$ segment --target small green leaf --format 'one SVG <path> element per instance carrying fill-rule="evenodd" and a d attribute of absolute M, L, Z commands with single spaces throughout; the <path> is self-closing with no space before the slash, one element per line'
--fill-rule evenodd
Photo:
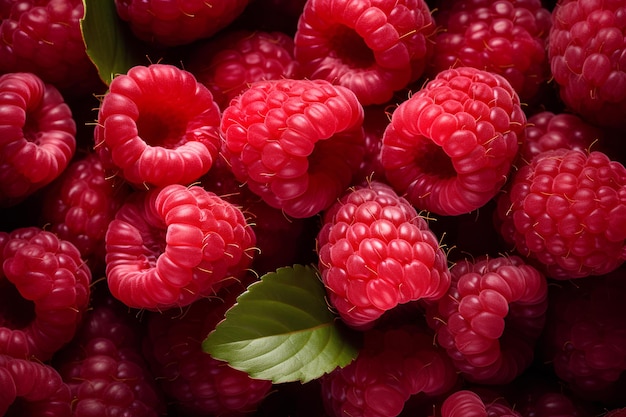
<path fill-rule="evenodd" d="M 108 85 L 115 75 L 126 73 L 132 67 L 143 62 L 140 57 L 145 57 L 137 41 L 119 17 L 113 0 L 83 0 L 84 10 L 84 17 L 80 21 L 80 27 L 86 47 L 87 54 L 98 70 L 101 79 Z"/>
<path fill-rule="evenodd" d="M 328 307 L 324 287 L 316 272 L 312 267 L 297 265 L 291 267 L 280 268 L 275 272 L 264 275 L 261 280 L 253 284 L 237 299 L 237 303 L 226 313 L 225 318 L 203 342 L 203 350 L 217 359 L 228 362 L 232 367 L 246 372 L 253 378 L 269 380 L 275 383 L 299 381 L 304 383 L 317 378 L 337 368 L 349 364 L 358 354 L 355 338 Z"/>

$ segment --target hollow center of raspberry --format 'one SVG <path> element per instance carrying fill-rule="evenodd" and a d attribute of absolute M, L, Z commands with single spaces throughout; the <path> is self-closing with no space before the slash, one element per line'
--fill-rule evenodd
<path fill-rule="evenodd" d="M 341 59 L 345 64 L 352 67 L 367 68 L 375 63 L 375 58 L 373 52 L 367 45 L 361 36 L 360 36 L 352 29 L 339 24 L 336 28 L 330 40 L 330 45 L 334 55 Z"/>
<path fill-rule="evenodd" d="M 22 130 L 25 139 L 29 142 L 39 145 L 40 138 L 42 134 L 40 130 L 39 123 L 33 115 L 28 114 L 26 118 L 25 124 Z"/>
<path fill-rule="evenodd" d="M 455 177 L 457 174 L 450 158 L 443 150 L 443 149 L 432 142 L 428 140 L 422 140 L 416 150 L 415 163 L 420 169 L 425 174 L 445 179 Z"/>
<path fill-rule="evenodd" d="M 165 108 L 158 111 L 141 111 L 138 119 L 136 123 L 138 130 L 139 137 L 150 146 L 154 147 L 159 146 L 169 149 L 175 149 L 185 142 L 186 122 L 177 116 L 177 111 Z"/>
<path fill-rule="evenodd" d="M 14 285 L 6 279 L 0 279 L 0 326 L 14 330 L 19 330 L 24 328 L 30 324 L 36 317 L 34 303 L 29 300 L 24 299 Z"/>

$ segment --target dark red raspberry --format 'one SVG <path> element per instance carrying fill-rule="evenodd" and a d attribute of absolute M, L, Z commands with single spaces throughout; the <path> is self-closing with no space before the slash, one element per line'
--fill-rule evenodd
<path fill-rule="evenodd" d="M 216 298 L 198 300 L 182 311 L 175 309 L 159 313 L 149 313 L 147 319 L 147 334 L 144 341 L 144 352 L 150 363 L 152 371 L 169 399 L 176 414 L 191 417 L 200 417 L 210 415 L 229 417 L 247 415 L 256 410 L 260 403 L 268 394 L 273 385 L 270 381 L 254 379 L 244 372 L 232 368 L 226 363 L 215 359 L 203 351 L 201 344 L 206 337 L 224 317 L 226 310 L 234 304 L 236 298 L 243 289 L 240 285 L 235 285 L 224 289 Z"/>
<path fill-rule="evenodd" d="M 626 32 L 626 5 L 621 1 L 606 2 L 602 1 L 559 0 L 553 12 L 553 25 L 549 34 L 548 53 L 553 78 L 559 89 L 560 97 L 567 107 L 587 121 L 603 126 L 622 127 L 626 126 L 626 75 L 623 70 L 624 66 L 626 42 L 624 36 Z"/>
<path fill-rule="evenodd" d="M 542 153 L 528 164 L 521 167 L 512 178 L 507 191 L 499 196 L 496 218 L 501 235 L 506 241 L 515 245 L 515 250 L 521 255 L 533 260 L 550 277 L 556 279 L 566 279 L 605 274 L 615 269 L 626 260 L 626 168 L 599 151 L 589 153 L 579 150 L 559 149 Z"/>
<path fill-rule="evenodd" d="M 108 174 L 120 176 L 138 188 L 179 184 L 187 185 L 195 181 L 209 170 L 219 150 L 221 141 L 219 137 L 220 111 L 209 90 L 196 80 L 192 74 L 171 65 L 153 64 L 149 66 L 135 66 L 126 73 L 114 78 L 100 105 L 98 116 L 98 124 L 95 130 L 95 147 Z"/>
<path fill-rule="evenodd" d="M 614 409 L 608 412 L 605 416 L 606 417 L 626 417 L 626 407 L 624 408 Z"/>
<path fill-rule="evenodd" d="M 363 108 L 352 91 L 344 87 L 335 86 L 324 80 L 301 80 L 284 79 L 278 80 L 258 81 L 231 102 L 223 113 L 221 128 L 224 139 L 223 151 L 237 179 L 247 184 L 251 191 L 260 196 L 271 206 L 283 210 L 287 215 L 297 218 L 311 217 L 330 206 L 349 185 L 362 160 L 364 152 Z"/>
<path fill-rule="evenodd" d="M 369 328 L 386 312 L 402 304 L 421 299 L 437 299 L 445 294 L 450 284 L 450 275 L 445 254 L 439 246 L 438 240 L 425 221 L 405 199 L 399 196 L 386 184 L 373 181 L 367 185 L 356 187 L 346 192 L 324 215 L 322 228 L 318 234 L 319 272 L 328 291 L 330 301 L 345 323 L 356 328 Z"/>
<path fill-rule="evenodd" d="M 83 0 L 4 0 L 0 4 L 0 73 L 28 72 L 35 74 L 46 82 L 55 86 L 69 96 L 92 93 L 103 85 L 98 75 L 96 68 L 87 54 L 80 27 L 80 21 L 84 14 Z"/>
<path fill-rule="evenodd" d="M 385 175 L 381 160 L 381 152 L 383 134 L 389 123 L 391 115 L 387 106 L 372 105 L 364 107 L 364 113 L 365 115 L 363 125 L 365 136 L 365 154 L 358 171 L 353 180 L 353 184 L 359 184 L 373 180 L 385 182 Z"/>
<path fill-rule="evenodd" d="M 12 73 L 0 75 L 0 164 L 0 206 L 15 205 L 29 195 L 48 184 L 58 177 L 67 166 L 75 153 L 76 145 L 76 124 L 72 116 L 72 112 L 57 88 L 49 84 L 45 84 L 39 77 L 31 73 Z"/>
<path fill-rule="evenodd" d="M 295 38 L 295 57 L 301 63 L 303 75 L 312 79 L 323 79 L 348 88 L 354 92 L 363 105 L 387 103 L 396 91 L 403 89 L 422 75 L 433 50 L 433 39 L 436 27 L 428 7 L 424 0 L 364 1 L 354 3 L 348 0 L 330 2 L 323 0 L 308 0 L 299 20 Z"/>
<path fill-rule="evenodd" d="M 299 78 L 299 66 L 293 55 L 293 38 L 283 33 L 277 32 L 252 31 L 243 29 L 226 32 L 192 48 L 185 60 L 185 68 L 194 74 L 199 81 L 207 87 L 222 110 L 227 107 L 231 99 L 238 95 L 254 82 L 264 80 L 272 80 L 284 78 L 290 79 Z"/>
<path fill-rule="evenodd" d="M 0 275 L 0 283 L 2 299 L 0 321 L 0 353 L 18 358 L 35 359 L 45 361 L 51 358 L 53 354 L 72 339 L 89 303 L 91 278 L 91 272 L 81 258 L 78 249 L 72 244 L 59 238 L 53 233 L 34 227 L 16 229 L 9 233 L 0 231 L 0 263 L 2 267 Z"/>
<path fill-rule="evenodd" d="M 168 47 L 189 44 L 197 40 L 208 38 L 225 28 L 241 14 L 248 4 L 250 0 L 216 0 L 209 2 L 202 0 L 187 0 L 183 2 L 176 0 L 114 0 L 118 14 L 123 21 L 127 22 L 135 36 L 143 41 L 162 47 Z"/>
<path fill-rule="evenodd" d="M 452 281 L 447 295 L 428 305 L 427 316 L 428 322 L 437 334 L 437 341 L 448 353 L 459 370 L 468 381 L 490 384 L 505 384 L 511 382 L 530 366 L 534 358 L 534 349 L 544 325 L 547 306 L 547 280 L 540 272 L 515 255 L 496 258 L 481 258 L 457 262 L 451 269 Z"/>
<path fill-rule="evenodd" d="M 548 34 L 552 25 L 551 12 L 542 6 L 541 0 L 458 0 L 454 2 L 439 0 L 434 9 L 434 18 L 439 28 L 434 40 L 435 50 L 428 72 L 433 78 L 439 72 L 448 68 L 465 66 L 473 67 L 502 75 L 507 79 L 524 102 L 533 101 L 551 76 L 546 51 Z"/>
<path fill-rule="evenodd" d="M 114 296 L 128 306 L 134 308 L 156 310 L 185 306 L 200 298 L 214 295 L 217 290 L 236 281 L 236 277 L 250 265 L 254 256 L 255 235 L 239 208 L 199 186 L 172 185 L 133 194 L 117 212 L 114 220 L 110 222 L 106 235 L 106 272 L 109 289 Z"/>
<path fill-rule="evenodd" d="M 65 384 L 57 371 L 51 366 L 38 361 L 14 358 L 0 353 L 0 416 L 42 416 L 69 417 L 73 416 L 71 406 L 71 395 L 69 387 Z"/>
<path fill-rule="evenodd" d="M 87 263 L 93 273 L 104 269 L 105 259 L 105 249 L 104 238 L 109 224 L 113 219 L 115 214 L 131 191 L 126 185 L 106 178 L 104 169 L 98 155 L 92 152 L 82 156 L 70 164 L 67 168 L 55 182 L 46 188 L 43 196 L 41 212 L 41 220 L 48 230 L 54 233 L 60 238 L 71 242 L 79 249 L 81 256 Z"/>
<path fill-rule="evenodd" d="M 426 210 L 442 215 L 457 215 L 470 212 L 481 207 L 494 197 L 505 183 L 521 142 L 526 120 L 517 94 L 506 79 L 499 75 L 467 66 L 440 72 L 435 78 L 397 107 L 384 134 L 381 152 L 381 159 L 387 180 L 399 193 L 404 195 L 419 210 Z"/>
<path fill-rule="evenodd" d="M 523 417 L 516 410 L 503 399 L 495 401 L 485 401 L 476 393 L 469 390 L 459 390 L 446 398 L 441 407 L 441 417 Z"/>

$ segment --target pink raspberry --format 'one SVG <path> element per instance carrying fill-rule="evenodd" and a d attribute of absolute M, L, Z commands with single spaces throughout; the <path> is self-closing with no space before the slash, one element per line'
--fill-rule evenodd
<path fill-rule="evenodd" d="M 78 249 L 72 244 L 59 238 L 52 233 L 35 227 L 17 228 L 9 233 L 0 231 L 0 284 L 2 299 L 0 318 L 0 354 L 26 359 L 34 358 L 40 361 L 47 361 L 57 351 L 74 337 L 79 324 L 89 304 L 91 279 L 91 272 L 81 258 Z"/>
<path fill-rule="evenodd" d="M 567 107 L 587 121 L 598 125 L 612 127 L 626 127 L 624 115 L 626 111 L 626 73 L 624 73 L 626 21 L 624 17 L 626 6 L 622 1 L 605 2 L 601 1 L 559 0 L 553 12 L 553 25 L 549 34 L 548 53 L 553 78 L 559 89 L 560 97 Z"/>
<path fill-rule="evenodd" d="M 72 116 L 72 112 L 57 88 L 44 82 L 33 73 L 11 73 L 0 75 L 0 137 L 0 206 L 8 206 L 16 204 L 57 178 L 67 166 L 74 155 L 76 147 L 76 124 Z"/>
<path fill-rule="evenodd" d="M 106 235 L 106 271 L 108 286 L 113 296 L 132 308 L 158 310 L 186 306 L 200 298 L 213 295 L 219 288 L 232 283 L 251 263 L 256 239 L 241 210 L 232 204 L 198 186 L 187 187 L 176 184 L 133 194 L 117 212 L 114 220 L 110 222 Z"/>
<path fill-rule="evenodd" d="M 183 2 L 176 0 L 114 0 L 119 17 L 129 25 L 134 35 L 143 41 L 162 47 L 168 47 L 189 44 L 194 41 L 210 37 L 233 22 L 244 10 L 250 0 L 214 0 L 210 2 L 203 0 L 187 0 Z"/>
<path fill-rule="evenodd" d="M 550 76 L 546 50 L 548 33 L 552 25 L 551 12 L 543 7 L 541 0 L 459 0 L 452 2 L 439 0 L 435 8 L 434 17 L 439 29 L 434 40 L 435 50 L 428 72 L 434 77 L 440 71 L 455 67 L 473 67 L 502 75 L 519 95 L 523 101 L 533 101 L 545 85 Z"/>
<path fill-rule="evenodd" d="M 195 181 L 210 169 L 220 147 L 219 127 L 220 121 L 220 111 L 209 90 L 196 80 L 192 74 L 171 65 L 153 64 L 149 66 L 135 66 L 125 74 L 115 77 L 103 99 L 98 112 L 98 123 L 94 134 L 96 150 L 101 158 L 108 175 L 119 175 L 131 184 L 139 188 L 154 186 L 159 187 L 175 183 L 187 185 Z"/>
<path fill-rule="evenodd" d="M 500 75 L 469 67 L 460 67 L 443 71 L 395 109 L 391 121 L 384 134 L 381 152 L 381 161 L 388 181 L 399 193 L 404 195 L 415 207 L 442 215 L 457 215 L 470 212 L 481 207 L 494 197 L 505 183 L 513 162 L 517 155 L 526 121 L 518 96 L 507 80 Z"/>
<path fill-rule="evenodd" d="M 255 81 L 279 79 L 283 78 L 292 79 L 299 77 L 299 66 L 293 55 L 293 39 L 284 33 L 276 32 L 252 31 L 243 29 L 226 32 L 192 48 L 185 60 L 185 68 L 194 74 L 197 79 L 209 89 L 221 109 L 225 109 L 232 99 L 249 87 Z"/>
<path fill-rule="evenodd" d="M 422 75 L 433 50 L 433 39 L 436 28 L 429 8 L 424 0 L 363 1 L 357 2 L 342 0 L 331 2 L 320 0 L 308 0 L 300 17 L 295 35 L 295 57 L 301 63 L 303 75 L 312 79 L 323 79 L 353 90 L 363 105 L 387 103 L 393 97 L 393 93 L 404 88 Z"/>
<path fill-rule="evenodd" d="M 459 390 L 447 397 L 443 403 L 441 409 L 441 417 L 521 417 L 523 416 L 516 411 L 505 401 L 501 399 L 490 402 L 485 402 L 477 393 L 467 390 Z"/>
<path fill-rule="evenodd" d="M 69 417 L 73 416 L 71 406 L 71 395 L 69 387 L 65 384 L 57 371 L 50 365 L 37 361 L 16 358 L 0 353 L 0 415 L 7 416 L 42 416 Z"/>
<path fill-rule="evenodd" d="M 516 256 L 494 258 L 481 258 L 457 262 L 451 269 L 452 281 L 447 295 L 434 302 L 428 304 L 427 319 L 437 334 L 437 341 L 448 353 L 459 370 L 467 380 L 487 384 L 505 384 L 511 382 L 530 366 L 534 358 L 534 349 L 544 325 L 547 306 L 547 280 L 540 272 Z"/>
<path fill-rule="evenodd" d="M 28 72 L 35 74 L 46 83 L 51 84 L 62 91 L 64 95 L 75 96 L 85 93 L 89 94 L 103 86 L 94 65 L 87 54 L 80 27 L 80 21 L 85 13 L 82 0 L 4 0 L 0 4 L 0 73 Z"/>
<path fill-rule="evenodd" d="M 626 260 L 626 168 L 599 151 L 589 153 L 579 150 L 560 149 L 543 153 L 519 169 L 512 178 L 506 193 L 500 194 L 497 204 L 496 220 L 502 237 L 509 243 L 514 244 L 516 252 L 530 259 L 550 277 L 556 279 L 566 279 L 605 274 L 615 269 Z"/>
<path fill-rule="evenodd" d="M 399 196 L 386 184 L 373 181 L 367 185 L 356 187 L 348 191 L 324 214 L 322 227 L 318 235 L 319 270 L 329 295 L 329 300 L 347 325 L 357 328 L 369 328 L 386 312 L 402 304 L 421 299 L 438 299 L 445 294 L 450 283 L 450 275 L 445 254 L 439 246 L 438 241 L 426 222 L 405 199 Z"/>
<path fill-rule="evenodd" d="M 282 210 L 291 217 L 300 218 L 311 217 L 330 206 L 349 185 L 362 160 L 363 154 L 363 108 L 352 91 L 344 87 L 335 86 L 324 80 L 301 80 L 283 79 L 279 80 L 258 81 L 231 102 L 222 115 L 221 129 L 224 139 L 223 151 L 237 179 L 271 206 Z"/>

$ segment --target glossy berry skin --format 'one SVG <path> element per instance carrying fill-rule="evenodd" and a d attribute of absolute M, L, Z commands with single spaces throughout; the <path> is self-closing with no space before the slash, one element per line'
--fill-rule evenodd
<path fill-rule="evenodd" d="M 505 240 L 514 246 L 517 253 L 532 260 L 551 278 L 563 280 L 607 273 L 617 268 L 626 258 L 626 168 L 598 150 L 590 153 L 579 150 L 560 149 L 543 153 L 532 160 L 530 164 L 522 166 L 512 179 L 507 192 L 499 196 L 496 218 L 500 233 Z"/>
<path fill-rule="evenodd" d="M 2 110 L 0 117 L 0 206 L 13 206 L 57 178 L 67 166 L 74 155 L 76 147 L 76 125 L 70 109 L 58 89 L 31 73 L 8 73 L 0 76 L 0 106 Z"/>
<path fill-rule="evenodd" d="M 51 358 L 53 354 L 72 339 L 89 304 L 91 277 L 91 272 L 81 258 L 80 253 L 74 245 L 57 237 L 53 233 L 34 227 L 17 228 L 11 232 L 0 232 L 0 259 L 2 266 L 0 282 L 4 299 L 0 321 L 0 353 L 18 358 L 45 361 Z"/>
<path fill-rule="evenodd" d="M 446 293 L 450 283 L 450 277 L 445 254 L 439 246 L 437 238 L 426 222 L 404 198 L 398 196 L 387 184 L 372 181 L 369 185 L 351 188 L 324 214 L 322 227 L 317 237 L 319 258 L 318 267 L 329 296 L 329 301 L 346 324 L 361 329 L 371 328 L 384 313 L 402 304 L 421 299 L 438 299 Z"/>
<path fill-rule="evenodd" d="M 94 132 L 95 148 L 108 175 L 118 175 L 136 188 L 159 187 L 171 184 L 187 185 L 195 181 L 210 169 L 220 147 L 219 129 L 220 119 L 219 107 L 214 101 L 210 91 L 189 72 L 168 64 L 154 64 L 147 66 L 136 66 L 113 79 L 99 107 L 97 125 Z"/>
<path fill-rule="evenodd" d="M 363 158 L 363 108 L 352 91 L 342 86 L 336 86 L 324 80 L 281 80 L 258 81 L 231 102 L 223 112 L 221 129 L 224 140 L 222 150 L 236 178 L 271 206 L 282 210 L 288 215 L 295 218 L 312 217 L 330 206 L 349 185 Z"/>
<path fill-rule="evenodd" d="M 112 295 L 129 307 L 152 310 L 160 310 L 188 305 L 200 298 L 213 295 L 219 288 L 235 282 L 236 277 L 251 264 L 256 237 L 240 209 L 199 186 L 170 185 L 134 195 L 117 212 L 114 220 L 110 222 L 105 238 L 106 244 L 106 270 L 107 282 Z"/>
<path fill-rule="evenodd" d="M 547 280 L 541 273 L 518 257 L 508 256 L 497 258 L 481 258 L 457 262 L 451 269 L 452 280 L 448 294 L 437 301 L 429 303 L 427 313 L 428 322 L 437 334 L 437 341 L 448 353 L 466 380 L 487 384 L 505 384 L 511 382 L 525 371 L 533 360 L 535 346 L 544 326 L 547 306 Z"/>
<path fill-rule="evenodd" d="M 38 361 L 16 358 L 0 353 L 0 415 L 7 416 L 42 416 L 69 417 L 73 416 L 71 406 L 71 395 L 69 387 L 64 383 L 57 370 L 49 365 Z"/>
<path fill-rule="evenodd" d="M 353 2 L 348 1 L 308 0 L 300 17 L 294 39 L 296 59 L 301 63 L 303 76 L 312 79 L 323 79 L 353 90 L 363 105 L 388 103 L 395 92 L 404 88 L 423 74 L 427 61 L 431 57 L 433 48 L 432 40 L 436 27 L 427 4 L 422 0 L 365 1 Z"/>
<path fill-rule="evenodd" d="M 492 199 L 505 183 L 521 142 L 526 119 L 521 107 L 519 97 L 507 80 L 500 75 L 469 67 L 461 67 L 443 71 L 395 109 L 390 122 L 384 133 L 381 151 L 381 160 L 387 180 L 399 194 L 403 194 L 417 209 L 450 216 L 468 213 L 483 206 Z"/>
<path fill-rule="evenodd" d="M 241 14 L 250 0 L 221 0 L 208 2 L 201 0 L 189 0 L 182 2 L 174 0 L 166 0 L 162 1 L 154 0 L 114 0 L 118 16 L 129 25 L 135 37 L 143 41 L 159 47 L 168 47 L 189 44 L 194 41 L 210 37 L 226 27 Z"/>
<path fill-rule="evenodd" d="M 626 110 L 626 75 L 623 70 L 626 59 L 624 33 L 626 29 L 626 21 L 624 17 L 626 6 L 622 1 L 611 2 L 597 1 L 562 0 L 557 2 L 553 12 L 553 25 L 549 35 L 548 55 L 554 80 L 559 89 L 560 98 L 569 109 L 591 123 L 606 127 L 626 127 L 624 116 Z"/>
<path fill-rule="evenodd" d="M 486 417 L 490 416 L 507 417 L 522 417 L 522 415 L 516 411 L 511 406 L 501 399 L 493 402 L 486 402 L 477 394 L 469 390 L 460 390 L 453 393 L 445 399 L 441 407 L 441 417 Z"/>

